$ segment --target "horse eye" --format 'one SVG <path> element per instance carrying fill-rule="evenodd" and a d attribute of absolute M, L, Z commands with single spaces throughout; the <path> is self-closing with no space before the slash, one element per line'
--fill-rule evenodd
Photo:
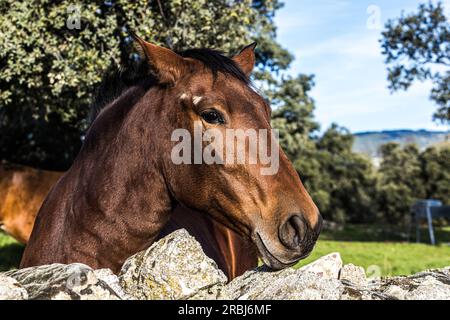
<path fill-rule="evenodd" d="M 213 124 L 222 124 L 225 122 L 223 117 L 218 111 L 214 110 L 208 110 L 201 113 L 201 117 L 207 122 Z"/>

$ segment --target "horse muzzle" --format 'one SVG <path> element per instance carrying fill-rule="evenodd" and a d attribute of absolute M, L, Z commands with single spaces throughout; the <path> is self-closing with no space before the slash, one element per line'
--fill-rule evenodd
<path fill-rule="evenodd" d="M 274 240 L 267 239 L 263 233 L 255 232 L 253 238 L 262 259 L 265 264 L 272 269 L 278 270 L 293 266 L 300 260 L 306 258 L 310 254 L 313 249 L 321 230 L 322 224 L 322 219 L 320 215 L 317 223 L 315 227 L 311 228 L 301 215 L 293 214 L 279 227 L 277 235 Z"/>

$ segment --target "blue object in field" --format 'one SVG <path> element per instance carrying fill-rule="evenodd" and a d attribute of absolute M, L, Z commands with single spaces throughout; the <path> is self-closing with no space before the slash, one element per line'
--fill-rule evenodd
<path fill-rule="evenodd" d="M 427 220 L 430 239 L 431 244 L 434 245 L 436 244 L 432 222 L 432 219 L 438 217 L 450 217 L 450 206 L 443 206 L 441 201 L 430 199 L 426 200 L 420 200 L 415 203 L 412 207 L 412 213 L 414 214 L 416 227 L 416 241 L 420 243 L 420 228 L 419 223 L 421 218 L 426 218 Z"/>

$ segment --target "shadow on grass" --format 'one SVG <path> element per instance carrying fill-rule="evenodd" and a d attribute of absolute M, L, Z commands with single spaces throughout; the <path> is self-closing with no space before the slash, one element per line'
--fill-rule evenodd
<path fill-rule="evenodd" d="M 7 244 L 1 247 L 0 248 L 0 272 L 3 271 L 7 271 L 16 268 L 18 268 L 24 250 L 24 246 L 20 244 L 16 243 L 10 243 L 12 244 Z"/>

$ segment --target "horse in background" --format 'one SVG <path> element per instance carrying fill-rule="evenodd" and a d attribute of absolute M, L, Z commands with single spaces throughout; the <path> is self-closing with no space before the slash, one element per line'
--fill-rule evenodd
<path fill-rule="evenodd" d="M 27 243 L 33 228 L 34 222 L 38 211 L 49 191 L 62 175 L 62 172 L 39 170 L 30 167 L 4 162 L 0 162 L 0 228 L 15 239 L 23 244 Z"/>
<path fill-rule="evenodd" d="M 48 193 L 64 173 L 37 169 L 31 167 L 3 162 L 0 166 L 0 228 L 21 243 L 26 244 L 30 236 L 39 209 Z M 215 261 L 220 269 L 225 273 L 230 280 L 257 266 L 258 258 L 257 253 L 251 242 L 247 241 L 232 230 L 222 225 L 205 215 L 181 206 L 177 206 L 168 223 L 161 232 L 158 239 L 178 229 L 184 228 L 200 243 L 206 255 Z"/>

